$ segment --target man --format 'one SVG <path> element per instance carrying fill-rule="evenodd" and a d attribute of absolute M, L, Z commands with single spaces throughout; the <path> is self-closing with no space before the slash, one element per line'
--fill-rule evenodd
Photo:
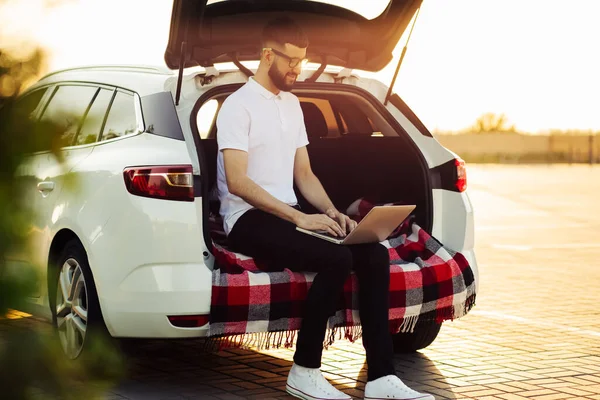
<path fill-rule="evenodd" d="M 298 76 L 305 60 L 308 41 L 301 29 L 291 19 L 281 18 L 268 23 L 263 30 L 261 59 L 256 75 L 224 102 L 217 119 L 219 152 L 218 157 L 218 188 L 225 231 L 234 250 L 274 265 L 298 271 L 317 272 L 305 302 L 305 313 L 298 336 L 294 361 L 287 380 L 286 390 L 296 397 L 306 399 L 351 399 L 331 385 L 319 371 L 328 317 L 333 314 L 345 282 L 353 268 L 359 280 L 359 308 L 368 368 L 368 382 L 365 388 L 365 399 L 434 399 L 429 395 L 421 394 L 410 389 L 396 376 L 392 360 L 393 348 L 388 326 L 389 298 L 389 255 L 387 249 L 378 243 L 349 246 L 341 246 L 297 231 L 296 226 L 312 230 L 324 230 L 341 238 L 355 228 L 356 222 L 337 210 L 318 179 L 312 172 L 306 147 L 308 141 L 299 100 L 290 91 Z M 294 180 L 302 195 L 321 213 L 307 215 L 300 210 L 293 188 Z"/>

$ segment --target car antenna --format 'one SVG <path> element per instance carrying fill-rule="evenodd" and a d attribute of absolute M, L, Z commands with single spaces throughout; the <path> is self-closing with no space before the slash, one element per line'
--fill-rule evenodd
<path fill-rule="evenodd" d="M 410 39 L 415 25 L 420 11 L 420 6 L 416 12 L 410 32 L 405 45 L 403 49 L 398 63 L 390 85 L 384 101 L 384 107 L 388 102 L 391 96 L 394 85 L 402 63 L 405 56 Z"/>

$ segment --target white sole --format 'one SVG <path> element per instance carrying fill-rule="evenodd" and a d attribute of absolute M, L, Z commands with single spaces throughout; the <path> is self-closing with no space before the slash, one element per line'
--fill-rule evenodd
<path fill-rule="evenodd" d="M 294 397 L 306 400 L 333 400 L 319 397 L 314 397 L 307 394 L 299 390 L 292 387 L 288 384 L 286 384 L 286 392 Z M 351 396 L 346 399 L 351 400 Z M 343 399 L 338 399 L 341 400 Z"/>

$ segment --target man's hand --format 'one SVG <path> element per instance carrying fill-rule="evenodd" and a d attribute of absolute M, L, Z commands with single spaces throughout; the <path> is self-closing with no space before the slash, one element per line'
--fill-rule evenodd
<path fill-rule="evenodd" d="M 325 231 L 337 237 L 345 237 L 345 232 L 335 220 L 328 216 L 324 214 L 306 214 L 302 213 L 300 217 L 297 219 L 296 224 L 299 227 L 307 230 L 316 231 Z"/>
<path fill-rule="evenodd" d="M 326 211 L 326 215 L 332 219 L 336 221 L 341 228 L 344 233 L 343 237 L 344 236 L 349 233 L 357 227 L 357 223 L 346 215 L 336 210 L 336 209 L 331 208 Z"/>

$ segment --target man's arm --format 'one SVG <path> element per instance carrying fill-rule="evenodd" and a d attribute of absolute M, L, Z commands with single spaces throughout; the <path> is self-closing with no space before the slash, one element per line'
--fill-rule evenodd
<path fill-rule="evenodd" d="M 223 152 L 225 173 L 229 192 L 241 198 L 252 206 L 291 222 L 300 227 L 311 230 L 324 230 L 336 236 L 343 236 L 343 230 L 335 221 L 323 214 L 309 215 L 303 213 L 286 204 L 277 199 L 257 184 L 247 176 L 248 155 L 246 151 L 231 149 L 224 149 Z"/>
<path fill-rule="evenodd" d="M 305 146 L 296 149 L 294 165 L 294 179 L 301 193 L 306 199 L 309 202 L 322 213 L 335 220 L 341 228 L 342 232 L 350 232 L 357 226 L 356 222 L 337 210 L 327 194 L 320 181 L 313 171 L 310 165 L 309 155 Z"/>

